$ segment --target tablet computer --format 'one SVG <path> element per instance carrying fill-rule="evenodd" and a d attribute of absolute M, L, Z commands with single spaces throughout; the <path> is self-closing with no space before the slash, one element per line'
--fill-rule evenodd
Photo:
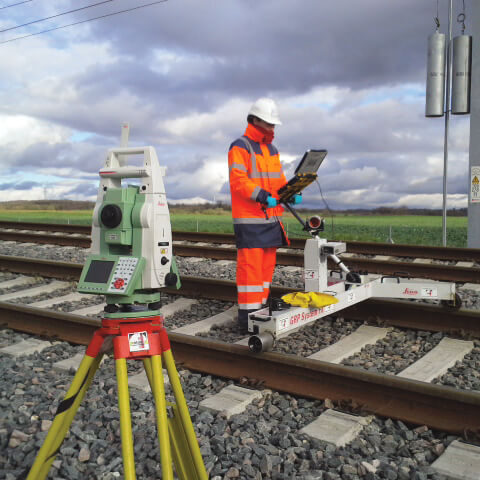
<path fill-rule="evenodd" d="M 295 175 L 297 174 L 316 173 L 327 154 L 327 150 L 308 150 L 304 155 L 302 159 L 298 165 L 294 173 Z"/>
<path fill-rule="evenodd" d="M 317 179 L 317 171 L 327 154 L 327 150 L 308 150 L 303 157 L 296 169 L 293 177 L 289 180 L 287 184 L 282 187 L 278 190 L 279 200 L 282 204 L 288 202 L 295 194 L 299 193 Z"/>

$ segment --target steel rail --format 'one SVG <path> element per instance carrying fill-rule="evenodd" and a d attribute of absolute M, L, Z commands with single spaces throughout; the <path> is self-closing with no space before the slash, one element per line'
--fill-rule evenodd
<path fill-rule="evenodd" d="M 412 276 L 437 280 L 473 283 L 480 283 L 480 268 L 459 266 L 403 262 L 396 260 L 378 260 L 366 258 L 348 258 L 346 262 L 350 269 L 357 271 L 366 271 L 386 275 Z M 42 244 L 53 244 L 65 246 L 75 246 L 85 248 L 90 246 L 90 238 L 86 236 L 79 237 L 68 235 L 55 235 L 40 233 L 28 233 L 16 231 L 0 231 L 0 240 L 31 242 Z M 213 246 L 183 245 L 176 243 L 174 247 L 175 254 L 179 256 L 193 256 L 221 260 L 219 259 L 236 260 L 236 249 Z M 277 264 L 282 265 L 303 267 L 303 253 L 282 252 L 280 249 L 277 253 Z M 329 268 L 336 268 L 333 263 L 329 261 Z"/>
<path fill-rule="evenodd" d="M 5 241 L 26 242 L 31 243 L 79 247 L 84 248 L 89 248 L 91 244 L 91 239 L 89 235 L 81 236 L 63 235 L 43 233 L 33 232 L 29 232 L 0 230 L 0 240 Z"/>
<path fill-rule="evenodd" d="M 434 331 L 439 331 L 471 335 L 480 338 L 480 315 L 478 311 L 465 309 L 455 310 L 447 307 L 418 302 L 378 299 L 369 300 L 343 310 L 339 314 L 345 317 L 367 322 L 383 323 L 387 325 Z M 78 280 L 83 266 L 83 264 L 52 261 L 22 257 L 0 256 L 0 269 L 24 274 L 37 275 L 53 278 L 73 280 Z M 187 276 L 181 276 L 182 286 L 180 290 L 164 288 L 165 293 L 235 302 L 237 297 L 237 291 L 235 282 L 224 280 Z M 298 290 L 292 288 L 276 286 L 272 286 L 271 292 L 273 296 L 278 297 Z"/>
<path fill-rule="evenodd" d="M 351 253 L 371 255 L 403 256 L 414 258 L 430 258 L 440 260 L 467 261 L 480 263 L 480 249 L 466 248 L 416 245 L 353 241 L 347 241 L 347 252 Z M 50 224 L 27 222 L 0 221 L 0 229 L 15 229 L 39 231 L 51 231 L 69 233 L 78 233 L 86 235 L 91 235 L 91 225 Z M 234 244 L 235 240 L 233 234 L 225 233 L 174 231 L 173 236 L 174 241 L 183 241 Z M 291 238 L 291 248 L 304 248 L 305 239 L 297 238 Z"/>
<path fill-rule="evenodd" d="M 47 260 L 36 258 L 20 257 L 5 255 L 0 255 L 0 270 L 32 275 L 38 275 L 46 277 L 78 281 L 83 267 L 83 265 L 78 263 L 55 261 Z"/>
<path fill-rule="evenodd" d="M 350 270 L 359 272 L 360 271 L 391 276 L 408 277 L 418 277 L 451 282 L 480 283 L 480 268 L 422 263 L 404 262 L 393 260 L 379 260 L 364 258 L 349 258 L 344 260 Z M 221 260 L 236 260 L 236 250 L 228 248 L 204 246 L 186 245 L 179 245 L 177 243 L 174 247 L 174 254 L 180 256 L 193 256 Z M 287 252 L 277 251 L 277 264 L 282 265 L 304 267 L 304 254 Z M 335 264 L 329 260 L 327 265 L 331 269 L 336 268 Z"/>
<path fill-rule="evenodd" d="M 372 242 L 352 241 L 346 241 L 347 252 L 356 254 L 379 255 L 419 258 L 429 258 L 439 260 L 467 261 L 480 263 L 480 249 L 453 247 L 447 247 L 401 244 L 393 244 Z M 235 238 L 232 234 L 220 233 L 198 232 L 174 231 L 173 236 L 174 240 L 179 241 L 204 242 L 210 243 L 235 244 Z M 305 245 L 306 238 L 290 238 L 291 248 L 299 249 L 303 249 Z"/>
<path fill-rule="evenodd" d="M 91 225 L 65 224 L 53 224 L 37 222 L 26 222 L 4 221 L 0 221 L 0 228 L 3 229 L 28 230 L 39 231 L 64 232 L 65 233 L 77 233 L 81 234 L 90 235 L 91 231 Z"/>
<path fill-rule="evenodd" d="M 478 432 L 480 428 L 480 394 L 396 377 L 290 355 L 274 353 L 253 354 L 247 347 L 173 333 L 168 333 L 177 364 L 191 370 L 226 378 L 245 384 L 255 385 L 305 397 L 323 400 L 327 398 L 344 406 L 348 405 L 364 413 L 372 413 L 457 434 L 463 434 L 468 431 Z M 100 326 L 99 321 L 63 312 L 56 312 L 27 306 L 0 302 L 0 323 L 6 327 L 34 334 L 58 338 L 62 340 L 85 345 L 89 343 L 95 330 Z"/>
<path fill-rule="evenodd" d="M 469 335 L 480 338 L 480 311 L 474 310 L 461 309 L 456 310 L 447 306 L 416 302 L 398 300 L 370 299 L 338 312 L 338 315 L 349 319 L 397 327 L 448 333 L 462 335 Z M 237 293 L 236 284 L 232 281 L 185 276 L 182 279 L 182 287 L 180 291 L 166 290 L 170 294 L 178 293 L 187 296 L 236 302 Z M 272 286 L 271 292 L 274 297 L 280 297 L 285 294 L 297 291 L 296 289 L 286 287 Z"/>

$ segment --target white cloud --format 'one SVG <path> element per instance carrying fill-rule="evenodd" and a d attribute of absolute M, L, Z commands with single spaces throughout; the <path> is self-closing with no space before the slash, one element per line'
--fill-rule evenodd
<path fill-rule="evenodd" d="M 0 46 L 0 108 L 2 159 L 2 175 L 15 175 L 19 189 L 2 191 L 7 198 L 22 196 L 43 198 L 44 190 L 33 183 L 50 182 L 53 195 L 93 198 L 105 151 L 119 143 L 121 122 L 131 122 L 130 145 L 154 145 L 162 165 L 169 167 L 165 182 L 172 201 L 202 198 L 206 201 L 229 199 L 225 186 L 227 179 L 227 151 L 230 143 L 244 133 L 246 114 L 252 102 L 260 96 L 272 96 L 278 101 L 283 124 L 277 128 L 275 140 L 288 175 L 307 148 L 326 148 L 329 153 L 319 172 L 321 186 L 333 208 L 350 206 L 370 208 L 385 205 L 438 206 L 443 170 L 443 119 L 424 118 L 424 88 L 427 33 L 433 29 L 431 5 L 413 0 L 386 3 L 380 0 L 321 2 L 305 0 L 300 10 L 296 4 L 283 0 L 257 2 L 255 16 L 251 12 L 251 2 L 203 3 L 187 0 L 165 4 Z M 450 206 L 466 205 L 468 150 L 468 117 L 451 117 L 448 186 Z M 38 5 L 37 17 L 77 7 L 73 0 L 58 0 Z M 14 25 L 31 19 L 29 9 L 9 9 L 3 26 Z M 322 206 L 318 189 L 313 184 L 305 193 L 305 203 Z M 68 19 L 62 18 L 49 23 L 50 27 L 87 18 L 93 12 L 79 12 Z M 108 13 L 115 9 L 108 5 L 95 8 L 95 14 Z M 32 181 L 32 189 L 20 189 L 28 181 Z M 119 0 L 118 8 L 126 7 L 127 1 Z"/>

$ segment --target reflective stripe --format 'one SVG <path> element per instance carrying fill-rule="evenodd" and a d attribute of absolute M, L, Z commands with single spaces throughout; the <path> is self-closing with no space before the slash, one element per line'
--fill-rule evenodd
<path fill-rule="evenodd" d="M 255 174 L 252 172 L 249 176 L 249 178 L 253 179 L 256 178 L 267 178 L 272 179 L 277 178 L 281 178 L 282 172 L 258 172 Z"/>
<path fill-rule="evenodd" d="M 233 223 L 236 224 L 267 224 L 279 222 L 278 221 L 279 216 L 275 217 L 271 217 L 267 220 L 266 218 L 233 218 Z"/>
<path fill-rule="evenodd" d="M 281 170 L 278 172 L 259 172 L 257 169 L 256 160 L 256 156 L 253 148 L 248 138 L 243 136 L 239 139 L 243 141 L 247 147 L 251 155 L 251 172 L 248 176 L 252 179 L 261 178 L 273 178 L 271 179 L 281 178 L 283 172 Z"/>
<path fill-rule="evenodd" d="M 263 306 L 262 305 L 261 303 L 243 303 L 238 305 L 239 309 L 244 310 L 254 310 L 259 309 Z"/>
<path fill-rule="evenodd" d="M 270 286 L 270 282 L 264 282 L 263 284 L 264 288 L 269 288 Z"/>
<path fill-rule="evenodd" d="M 258 292 L 263 293 L 264 289 L 264 287 L 257 285 L 238 285 L 237 287 L 237 291 L 240 292 Z"/>
<path fill-rule="evenodd" d="M 256 169 L 256 156 L 254 152 L 254 150 L 249 140 L 246 136 L 243 136 L 238 139 L 243 141 L 247 147 L 247 148 L 250 153 L 251 157 L 252 169 L 254 168 Z"/>
<path fill-rule="evenodd" d="M 235 168 L 242 171 L 247 171 L 247 168 L 242 164 L 234 163 L 229 167 L 229 171 L 230 171 Z"/>
<path fill-rule="evenodd" d="M 251 195 L 251 199 L 254 200 L 256 200 L 257 197 L 259 192 L 260 192 L 261 188 L 262 187 L 256 186 Z"/>

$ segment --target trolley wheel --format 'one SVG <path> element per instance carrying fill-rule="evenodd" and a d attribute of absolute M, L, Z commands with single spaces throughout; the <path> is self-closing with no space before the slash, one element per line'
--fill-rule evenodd
<path fill-rule="evenodd" d="M 441 300 L 441 304 L 446 307 L 448 308 L 455 309 L 460 309 L 462 305 L 462 300 L 459 294 L 455 292 L 455 299 L 453 300 Z"/>
<path fill-rule="evenodd" d="M 268 332 L 264 332 L 257 335 L 251 336 L 248 341 L 248 345 L 251 351 L 255 353 L 259 353 L 263 351 L 269 351 L 273 346 L 274 342 L 274 338 L 272 334 Z"/>

